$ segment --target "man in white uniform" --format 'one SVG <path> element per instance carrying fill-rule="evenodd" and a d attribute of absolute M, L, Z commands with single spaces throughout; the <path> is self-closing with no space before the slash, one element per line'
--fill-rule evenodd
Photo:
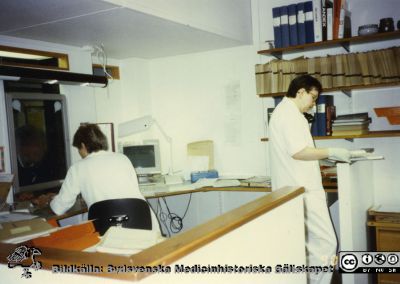
<path fill-rule="evenodd" d="M 77 148 L 82 159 L 70 167 L 59 193 L 50 203 L 50 207 L 57 215 L 61 215 L 74 205 L 77 196 L 81 194 L 89 209 L 95 203 L 103 200 L 123 198 L 137 198 L 145 200 L 139 189 L 136 173 L 130 161 L 125 155 L 118 153 L 106 152 L 108 147 L 106 138 L 97 125 L 93 124 L 87 124 L 79 127 L 73 138 L 73 146 Z M 152 210 L 150 209 L 152 217 L 152 226 L 153 230 L 160 231 L 158 220 Z"/>
<path fill-rule="evenodd" d="M 291 82 L 287 94 L 273 112 L 269 125 L 272 190 L 276 190 L 285 186 L 301 186 L 305 188 L 304 200 L 305 208 L 306 242 L 307 266 L 325 266 L 330 265 L 336 254 L 337 241 L 327 206 L 318 160 L 328 158 L 328 157 L 348 162 L 350 158 L 350 151 L 340 148 L 315 148 L 308 122 L 303 114 L 311 109 L 322 90 L 320 82 L 316 79 L 308 75 L 303 75 L 296 78 Z M 332 273 L 310 274 L 307 275 L 309 283 L 330 283 Z"/>

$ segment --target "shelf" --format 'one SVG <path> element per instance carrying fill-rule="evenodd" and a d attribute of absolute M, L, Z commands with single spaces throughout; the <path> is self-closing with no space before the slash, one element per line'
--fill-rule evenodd
<path fill-rule="evenodd" d="M 367 134 L 361 135 L 356 135 L 336 136 L 313 136 L 314 140 L 322 140 L 343 139 L 352 139 L 369 138 L 373 138 L 394 137 L 400 137 L 400 130 L 389 130 L 385 131 L 371 131 Z M 262 138 L 261 141 L 265 142 L 269 140 L 268 138 Z"/>
<path fill-rule="evenodd" d="M 357 36 L 349 38 L 332 40 L 306 44 L 302 45 L 291 46 L 284 48 L 278 48 L 263 50 L 258 51 L 258 54 L 265 55 L 270 55 L 274 56 L 278 58 L 282 58 L 282 54 L 285 52 L 289 52 L 303 50 L 308 50 L 322 48 L 333 47 L 338 46 L 342 46 L 348 51 L 351 44 L 367 43 L 367 42 L 388 40 L 400 38 L 400 30 L 384 33 L 378 33 L 370 35 L 362 36 Z"/>
<path fill-rule="evenodd" d="M 352 90 L 359 90 L 368 89 L 383 88 L 400 86 L 400 82 L 392 82 L 388 83 L 384 83 L 365 85 L 360 85 L 346 86 L 331 88 L 327 88 L 323 89 L 323 93 L 333 92 L 340 91 L 347 93 Z M 280 92 L 278 93 L 260 94 L 259 97 L 272 97 L 285 96 L 287 92 Z"/>

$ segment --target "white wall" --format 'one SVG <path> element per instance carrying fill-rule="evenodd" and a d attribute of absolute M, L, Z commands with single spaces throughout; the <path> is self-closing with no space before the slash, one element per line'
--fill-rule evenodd
<path fill-rule="evenodd" d="M 260 140 L 263 133 L 261 104 L 255 93 L 254 60 L 254 48 L 248 46 L 153 60 L 150 63 L 150 85 L 152 104 L 152 113 L 166 131 L 174 140 L 174 170 L 185 170 L 186 154 L 186 144 L 194 141 L 210 139 L 214 141 L 215 155 L 215 166 L 220 174 L 265 174 L 264 148 Z"/>

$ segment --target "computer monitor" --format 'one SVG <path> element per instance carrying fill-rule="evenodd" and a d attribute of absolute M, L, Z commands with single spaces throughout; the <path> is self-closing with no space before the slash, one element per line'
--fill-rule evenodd
<path fill-rule="evenodd" d="M 66 101 L 65 96 L 59 94 L 12 92 L 6 92 L 6 103 L 10 149 L 11 169 L 15 176 L 13 186 L 15 198 L 18 200 L 21 193 L 38 191 L 58 189 L 61 185 L 66 175 L 70 162 Z"/>
<path fill-rule="evenodd" d="M 146 175 L 161 174 L 161 164 L 160 157 L 159 144 L 157 140 L 153 140 L 149 142 L 146 142 L 142 145 L 131 145 L 127 144 L 123 145 L 122 150 L 123 154 L 127 156 L 132 163 L 136 171 L 137 175 L 141 176 Z"/>

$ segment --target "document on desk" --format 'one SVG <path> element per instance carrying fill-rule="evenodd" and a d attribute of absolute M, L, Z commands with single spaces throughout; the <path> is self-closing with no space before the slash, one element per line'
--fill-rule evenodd
<path fill-rule="evenodd" d="M 7 243 L 14 243 L 12 244 L 18 243 L 32 239 L 41 236 L 49 234 L 59 229 L 48 224 L 45 219 L 41 218 L 34 218 L 34 219 L 3 223 L 0 232 L 0 241 Z"/>
<path fill-rule="evenodd" d="M 239 180 L 235 179 L 218 179 L 213 185 L 213 187 L 233 187 L 240 186 L 241 184 Z"/>
<path fill-rule="evenodd" d="M 23 220 L 27 220 L 32 219 L 38 217 L 37 215 L 34 215 L 27 213 L 3 212 L 1 212 L 0 215 L 0 223 L 12 222 Z M 0 225 L 0 229 L 2 228 L 1 223 Z"/>
<path fill-rule="evenodd" d="M 161 236 L 159 232 L 148 230 L 135 229 L 119 227 L 115 226 L 111 226 L 107 231 L 100 242 L 96 248 L 96 251 L 108 253 L 129 255 L 137 253 L 164 240 Z"/>

